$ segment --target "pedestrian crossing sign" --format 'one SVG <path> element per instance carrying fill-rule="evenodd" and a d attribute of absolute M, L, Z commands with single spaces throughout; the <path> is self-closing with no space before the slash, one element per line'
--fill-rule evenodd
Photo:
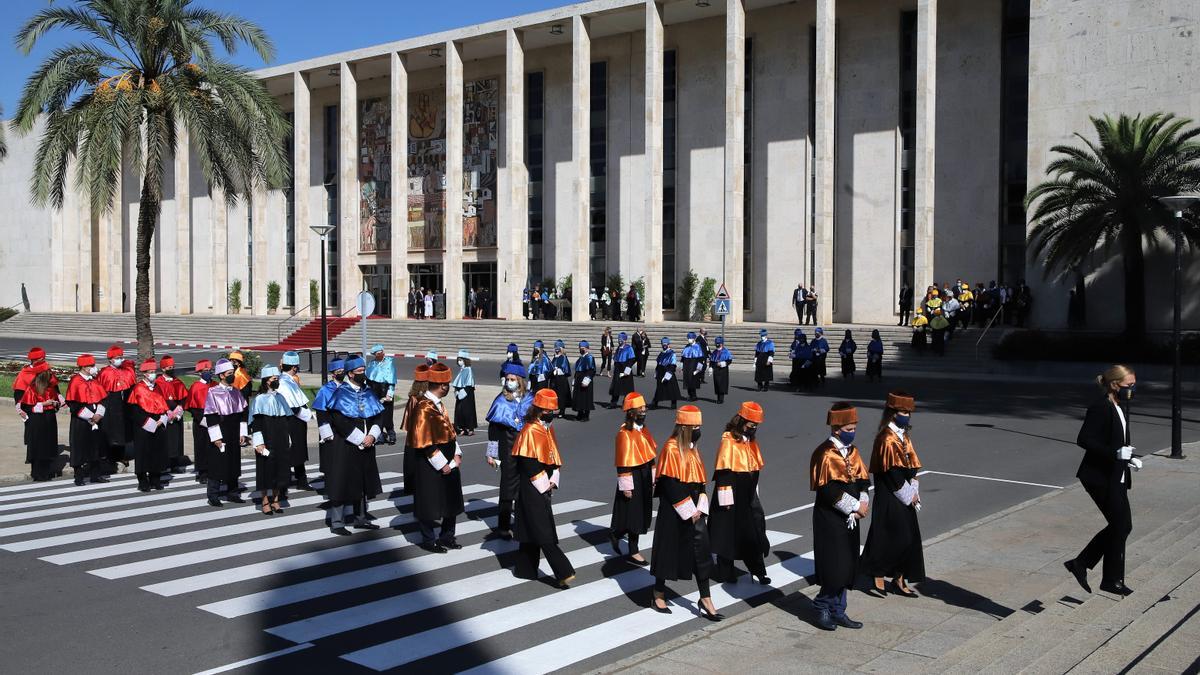
<path fill-rule="evenodd" d="M 727 298 L 722 299 L 717 299 L 714 304 L 714 314 L 720 316 L 725 316 L 730 314 L 731 306 L 731 300 Z"/>

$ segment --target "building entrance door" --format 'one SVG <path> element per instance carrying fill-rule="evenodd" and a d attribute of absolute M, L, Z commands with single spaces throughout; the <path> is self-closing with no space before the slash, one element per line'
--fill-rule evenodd
<path fill-rule="evenodd" d="M 438 297 L 443 293 L 443 277 L 441 264 L 409 264 L 410 286 L 409 293 L 413 298 L 410 308 L 410 316 L 417 317 L 423 316 L 424 310 L 422 295 L 426 291 L 434 296 L 436 308 Z"/>
<path fill-rule="evenodd" d="M 465 297 L 463 305 L 469 308 L 471 318 L 496 318 L 497 262 L 480 262 L 478 263 L 465 263 L 463 276 Z M 473 310 L 471 303 L 471 290 L 475 291 L 476 303 Z"/>
<path fill-rule="evenodd" d="M 363 289 L 369 292 L 375 297 L 376 303 L 375 315 L 391 317 L 391 266 L 387 264 L 380 265 L 368 265 L 360 266 L 363 278 Z"/>

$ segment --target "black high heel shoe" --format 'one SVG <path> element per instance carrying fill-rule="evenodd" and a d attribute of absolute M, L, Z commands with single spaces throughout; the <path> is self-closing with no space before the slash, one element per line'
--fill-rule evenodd
<path fill-rule="evenodd" d="M 670 607 L 665 600 L 665 595 L 654 594 L 652 598 L 651 607 L 656 612 L 663 614 L 668 614 L 672 613 Z M 657 603 L 661 599 L 663 602 L 664 607 L 659 607 Z"/>
<path fill-rule="evenodd" d="M 890 584 L 890 592 L 893 594 L 909 598 L 914 598 L 918 597 L 918 594 L 910 589 L 902 587 L 893 580 Z"/>
<path fill-rule="evenodd" d="M 698 606 L 703 617 L 704 618 L 712 622 L 719 622 L 725 619 L 725 616 L 718 612 L 710 613 L 702 602 L 698 602 Z"/>

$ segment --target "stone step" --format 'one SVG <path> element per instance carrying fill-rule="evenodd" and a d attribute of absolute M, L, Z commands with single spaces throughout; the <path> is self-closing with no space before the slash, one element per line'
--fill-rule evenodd
<path fill-rule="evenodd" d="M 1009 673 L 1025 671 L 1062 673 L 1067 671 L 1093 651 L 1101 644 L 1151 606 L 1168 590 L 1180 582 L 1165 582 L 1163 568 L 1183 556 L 1185 561 L 1191 558 L 1192 574 L 1199 563 L 1200 532 L 1191 523 L 1191 532 L 1171 545 L 1157 550 L 1158 554 L 1127 573 L 1126 578 L 1136 593 L 1121 599 L 1098 590 L 1074 608 L 1058 602 L 1053 609 L 1037 615 L 1010 637 L 1015 638 L 1009 652 L 988 664 L 988 671 Z M 1125 622 L 1102 620 L 1106 616 L 1113 617 L 1113 612 L 1125 618 Z M 1167 589 L 1162 588 L 1163 583 L 1170 583 Z"/>
<path fill-rule="evenodd" d="M 1067 604 L 1062 601 L 1067 598 L 1076 600 L 1085 594 L 1075 581 L 1062 569 L 1065 580 L 1042 597 L 1019 609 L 940 657 L 928 667 L 928 672 L 970 674 L 986 668 L 1022 642 L 1014 637 L 1033 620 L 1044 615 L 1057 617 L 1080 607 L 1078 603 Z M 1180 536 L 1194 532 L 1195 525 L 1192 521 L 1200 516 L 1200 505 L 1161 523 L 1149 532 L 1127 543 L 1127 569 L 1136 569 L 1159 554 L 1164 543 L 1177 541 Z M 1061 570 L 1061 561 L 1055 561 L 1051 566 L 1056 571 Z M 1040 605 L 1041 610 L 1035 613 L 1027 608 Z M 1082 492 L 1082 487 L 1071 488 Z"/>
<path fill-rule="evenodd" d="M 1188 579 L 1159 599 L 1153 606 L 1118 633 L 1077 663 L 1073 670 L 1077 672 L 1111 672 L 1131 666 L 1146 653 L 1145 666 L 1160 668 L 1168 672 L 1186 672 L 1193 667 L 1196 656 L 1196 630 L 1187 630 L 1200 625 L 1200 614 L 1193 614 L 1200 605 L 1200 572 L 1194 572 Z"/>

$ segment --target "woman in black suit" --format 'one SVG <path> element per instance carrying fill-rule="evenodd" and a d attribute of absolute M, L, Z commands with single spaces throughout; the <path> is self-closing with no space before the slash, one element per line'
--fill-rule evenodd
<path fill-rule="evenodd" d="M 1104 396 L 1089 407 L 1076 443 L 1086 451 L 1076 475 L 1105 518 L 1107 525 L 1094 536 L 1077 557 L 1063 563 L 1085 591 L 1091 592 L 1086 573 L 1103 558 L 1103 572 L 1100 587 L 1102 591 L 1124 596 L 1133 593 L 1124 583 L 1125 542 L 1132 529 L 1128 492 L 1131 487 L 1130 468 L 1139 469 L 1142 462 L 1132 456 L 1128 414 L 1123 407 L 1132 397 L 1136 381 L 1135 373 L 1125 365 L 1114 365 L 1096 378 Z"/>

